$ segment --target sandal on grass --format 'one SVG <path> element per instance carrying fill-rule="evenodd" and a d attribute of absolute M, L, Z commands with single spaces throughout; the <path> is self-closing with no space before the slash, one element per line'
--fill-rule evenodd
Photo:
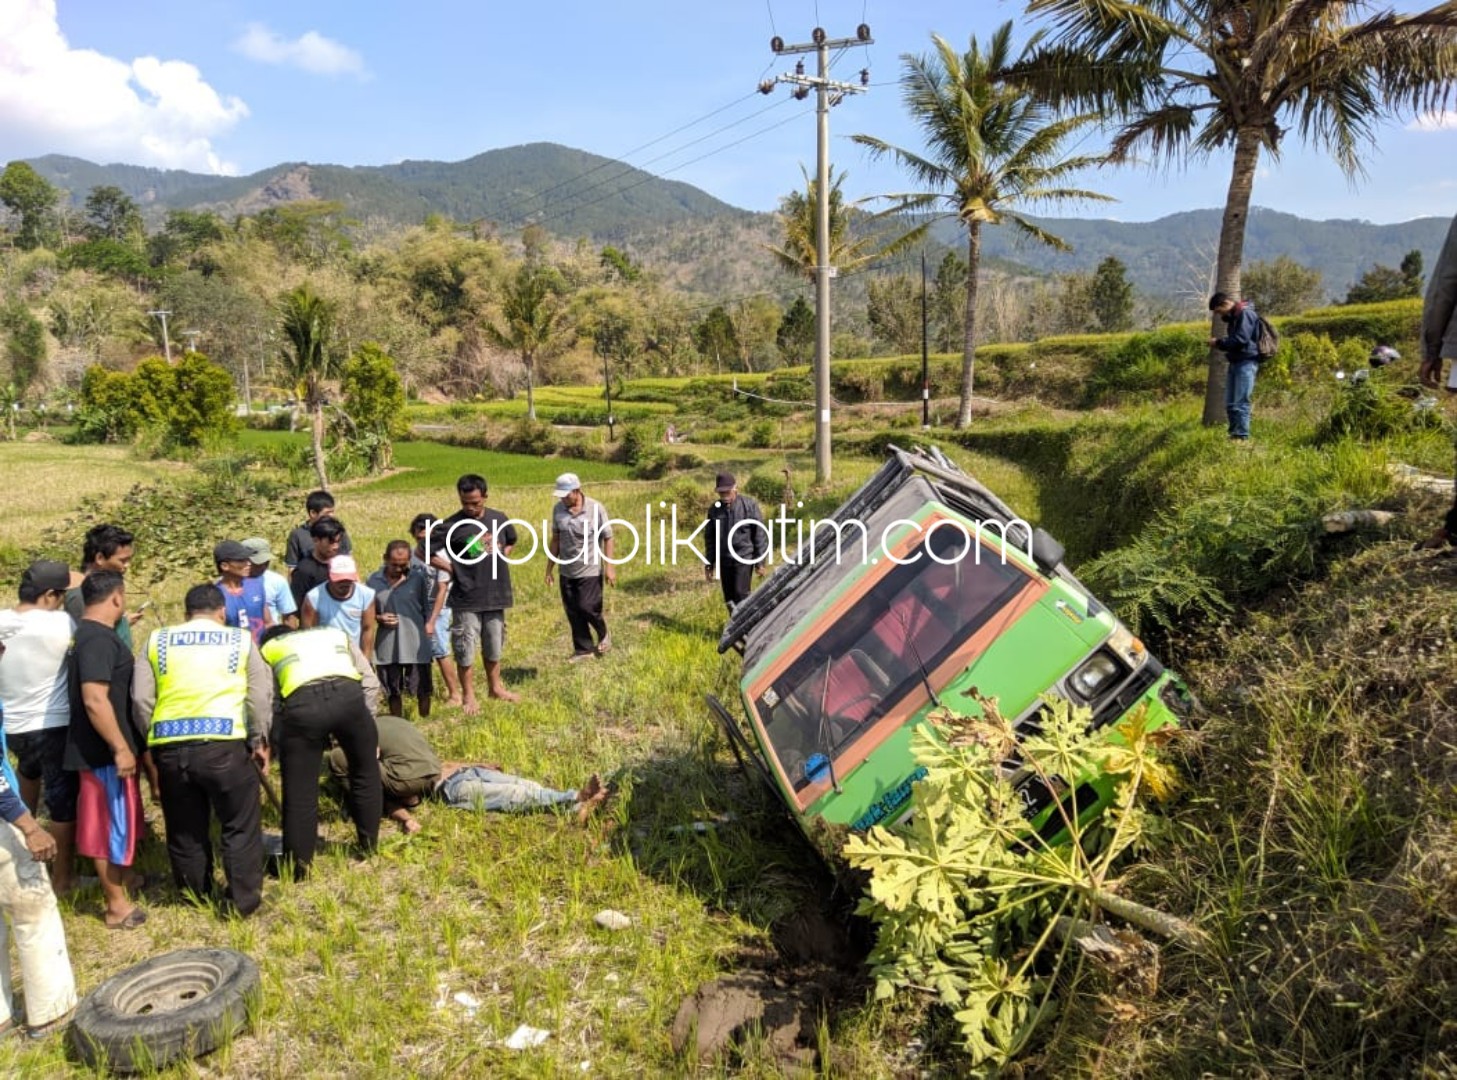
<path fill-rule="evenodd" d="M 134 907 L 120 922 L 113 924 L 104 920 L 107 929 L 116 931 L 136 929 L 145 924 L 148 918 L 147 912 L 142 907 Z"/>
<path fill-rule="evenodd" d="M 74 1017 L 75 1008 L 74 1006 L 62 1015 L 44 1024 L 27 1028 L 27 1036 L 31 1039 L 40 1040 L 48 1037 L 53 1034 L 62 1032 L 69 1027 Z"/>

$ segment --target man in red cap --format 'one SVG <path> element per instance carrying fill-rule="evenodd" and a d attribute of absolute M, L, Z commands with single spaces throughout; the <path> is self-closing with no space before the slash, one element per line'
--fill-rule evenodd
<path fill-rule="evenodd" d="M 352 556 L 336 555 L 329 561 L 329 581 L 311 589 L 304 599 L 301 622 L 304 629 L 320 626 L 330 626 L 343 630 L 367 657 L 373 654 L 377 625 L 374 603 L 376 594 L 373 589 L 361 584 L 356 563 Z"/>

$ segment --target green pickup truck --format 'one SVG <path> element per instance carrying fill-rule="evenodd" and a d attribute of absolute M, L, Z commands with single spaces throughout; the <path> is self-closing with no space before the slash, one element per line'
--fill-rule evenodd
<path fill-rule="evenodd" d="M 809 835 L 816 821 L 857 831 L 902 820 L 910 813 L 913 784 L 924 774 L 912 757 L 911 733 L 938 705 L 976 714 L 978 698 L 993 699 L 1020 732 L 1036 726 L 1047 694 L 1090 707 L 1094 726 L 1118 738 L 1114 728 L 1129 712 L 1146 705 L 1150 729 L 1178 723 L 1194 704 L 1188 690 L 1065 568 L 1061 544 L 1022 521 L 995 495 L 936 451 L 907 452 L 891 447 L 888 462 L 802 544 L 794 562 L 785 562 L 731 614 L 718 648 L 741 653 L 744 723 L 714 698 L 709 701 L 741 761 L 759 773 Z M 1052 842 L 1064 826 L 1052 803 L 1060 796 L 1085 820 L 1099 814 L 1113 794 L 1107 778 L 1081 775 L 1056 794 L 1032 776 L 1019 785 L 1030 827 Z"/>

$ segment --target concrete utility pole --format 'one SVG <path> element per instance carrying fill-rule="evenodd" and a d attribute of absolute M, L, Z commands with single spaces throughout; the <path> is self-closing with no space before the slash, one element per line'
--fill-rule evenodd
<path fill-rule="evenodd" d="M 164 335 L 164 351 L 167 362 L 171 364 L 170 345 L 170 340 L 168 335 L 166 318 L 172 314 L 170 311 L 154 310 L 147 313 L 153 317 L 159 317 L 161 321 Z"/>
<path fill-rule="evenodd" d="M 869 81 L 868 70 L 862 70 L 860 86 L 829 80 L 830 50 L 873 44 L 870 28 L 863 23 L 858 26 L 855 38 L 829 39 L 822 27 L 813 29 L 811 43 L 787 45 L 777 36 L 771 40 L 771 48 L 777 56 L 816 52 L 818 63 L 816 76 L 805 75 L 803 61 L 797 63 L 795 72 L 764 80 L 759 87 L 761 93 L 769 94 L 779 82 L 796 85 L 794 96 L 802 101 L 813 88 L 817 93 L 816 307 L 815 388 L 815 452 L 816 486 L 826 486 L 831 478 L 830 373 L 830 280 L 837 272 L 830 262 L 829 239 L 829 109 L 849 94 L 864 92 Z"/>
<path fill-rule="evenodd" d="M 181 332 L 184 337 L 188 339 L 187 353 L 196 352 L 196 341 L 198 337 L 202 336 L 202 331 L 194 329 L 189 329 Z"/>

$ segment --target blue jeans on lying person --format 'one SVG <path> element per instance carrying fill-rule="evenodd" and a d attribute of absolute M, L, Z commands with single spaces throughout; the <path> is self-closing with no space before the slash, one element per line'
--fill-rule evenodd
<path fill-rule="evenodd" d="M 576 791 L 557 791 L 527 779 L 480 766 L 467 766 L 447 777 L 437 790 L 438 797 L 453 808 L 500 812 L 520 812 L 572 803 L 578 799 Z"/>

